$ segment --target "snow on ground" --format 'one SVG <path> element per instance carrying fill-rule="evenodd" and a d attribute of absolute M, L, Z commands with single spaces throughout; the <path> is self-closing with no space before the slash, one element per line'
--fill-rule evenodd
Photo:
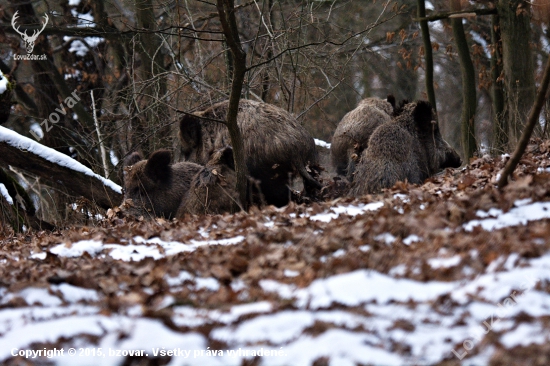
<path fill-rule="evenodd" d="M 480 226 L 485 230 L 489 231 L 506 227 L 524 225 L 529 221 L 535 221 L 550 218 L 550 202 L 537 202 L 529 204 L 530 200 L 525 201 L 516 201 L 515 205 L 516 207 L 505 213 L 498 209 L 491 209 L 487 212 L 482 211 L 478 211 L 477 216 L 484 219 L 480 220 L 473 220 L 463 225 L 466 231 L 472 231 L 475 226 Z"/>
<path fill-rule="evenodd" d="M 81 256 L 85 253 L 94 256 L 106 251 L 110 257 L 116 260 L 131 261 L 139 261 L 147 257 L 150 257 L 156 260 L 170 255 L 174 255 L 183 252 L 190 252 L 204 245 L 230 245 L 240 243 L 244 238 L 242 235 L 227 239 L 202 241 L 190 240 L 189 244 L 177 242 L 167 242 L 158 238 L 154 238 L 147 240 L 142 237 L 138 236 L 133 239 L 133 243 L 123 245 L 117 244 L 107 244 L 94 240 L 84 240 L 73 243 L 68 246 L 64 244 L 60 244 L 50 249 L 50 252 L 61 257 L 77 257 Z M 35 253 L 31 258 L 45 259 L 45 256 L 40 253 Z"/>
<path fill-rule="evenodd" d="M 19 149 L 39 156 L 51 162 L 75 171 L 81 172 L 87 175 L 100 180 L 105 185 L 109 187 L 114 191 L 118 193 L 122 193 L 122 188 L 113 182 L 93 172 L 92 170 L 66 155 L 54 150 L 4 127 L 0 126 L 0 142 L 4 142 L 11 146 L 15 147 Z"/>
<path fill-rule="evenodd" d="M 362 214 L 368 211 L 376 211 L 384 205 L 382 202 L 374 202 L 368 204 L 350 205 L 346 205 L 336 206 L 331 209 L 332 212 L 325 212 L 314 215 L 309 217 L 310 220 L 317 221 L 329 222 L 333 219 L 337 218 L 340 214 L 344 214 L 350 216 L 354 216 Z"/>
<path fill-rule="evenodd" d="M 458 254 L 454 256 L 449 258 L 432 258 L 428 260 L 428 264 L 434 269 L 443 268 L 447 268 L 452 267 L 457 265 L 461 262 L 461 258 Z"/>
<path fill-rule="evenodd" d="M 230 258 L 215 257 L 215 248 L 230 248 L 250 245 L 246 232 L 212 236 L 212 229 L 222 222 L 197 230 L 200 239 L 175 241 L 138 236 L 118 241 L 93 239 L 54 244 L 17 261 L 31 260 L 46 265 L 52 261 L 50 253 L 68 269 L 72 260 L 104 260 L 112 264 L 113 272 L 108 272 L 104 280 L 118 279 L 108 295 L 101 291 L 63 282 L 40 287 L 0 287 L 0 360 L 6 360 L 21 351 L 41 349 L 43 343 L 65 351 L 65 355 L 56 354 L 49 360 L 57 364 L 86 365 L 121 365 L 129 354 L 137 354 L 144 357 L 171 356 L 170 365 L 242 365 L 244 360 L 260 356 L 260 365 L 310 365 L 324 357 L 332 365 L 377 364 L 390 365 L 433 364 L 465 355 L 462 364 L 487 364 L 495 351 L 494 345 L 484 345 L 489 338 L 507 348 L 550 343 L 550 330 L 546 321 L 550 315 L 550 296 L 545 289 L 550 281 L 550 253 L 532 257 L 511 253 L 498 255 L 485 267 L 466 279 L 424 280 L 407 278 L 418 263 L 401 263 L 383 272 L 372 269 L 356 269 L 315 278 L 299 286 L 308 269 L 298 266 L 285 268 L 277 279 L 267 276 L 256 282 L 241 278 L 225 281 L 217 272 L 186 269 L 157 273 L 151 263 L 162 263 L 201 251 L 212 260 L 210 267 Z M 318 213 L 308 209 L 301 213 L 266 219 L 258 224 L 266 233 L 291 224 L 314 225 L 321 246 L 325 226 L 336 220 L 361 220 L 384 207 L 384 202 L 365 203 L 341 204 Z M 470 235 L 474 226 L 493 231 L 547 218 L 548 203 L 520 200 L 507 213 L 494 209 L 476 212 L 479 218 L 446 233 Z M 400 236 L 382 230 L 358 247 L 341 245 L 319 259 L 323 263 L 353 260 L 354 253 L 369 255 L 381 248 L 410 248 L 430 245 L 429 238 L 413 234 Z M 431 272 L 473 271 L 463 263 L 488 255 L 474 249 L 455 255 L 449 247 L 430 252 L 423 265 Z M 128 289 L 124 277 L 118 278 L 115 264 L 134 268 L 132 274 L 151 272 L 152 280 L 142 281 L 143 291 Z M 233 302 L 200 306 L 202 300 L 228 293 Z M 121 299 L 116 311 L 105 308 L 105 301 Z M 152 288 L 152 283 L 162 279 L 163 294 Z M 275 264 L 283 259 L 274 251 L 270 256 Z M 138 298 L 150 295 L 148 308 Z M 268 244 L 280 248 L 289 247 L 283 238 L 280 244 Z M 265 261 L 260 271 L 273 265 Z M 398 210 L 394 202 L 385 208 Z M 100 288 L 109 288 L 109 283 L 101 283 Z M 73 347 L 77 355 L 66 354 Z M 408 197 L 395 196 L 403 203 Z"/>
<path fill-rule="evenodd" d="M 69 244 L 58 244 L 48 251 L 59 256 L 72 258 L 81 256 L 85 253 L 92 256 L 107 254 L 115 260 L 132 261 L 139 261 L 145 258 L 149 257 L 157 260 L 164 257 L 184 252 L 191 252 L 202 246 L 209 245 L 234 245 L 239 243 L 246 239 L 241 235 L 230 238 L 215 240 L 191 240 L 187 243 L 183 243 L 174 241 L 164 241 L 157 237 L 145 240 L 142 236 L 135 236 L 130 243 L 120 244 L 105 243 L 95 240 L 84 240 Z M 312 221 L 328 222 L 339 217 L 340 215 L 355 216 L 368 212 L 376 211 L 383 206 L 383 202 L 374 202 L 369 204 L 347 205 L 341 205 L 333 207 L 330 212 L 325 212 L 313 215 L 305 214 L 298 215 L 300 218 L 304 217 Z M 33 253 L 30 257 L 34 259 L 39 259 L 44 260 L 46 257 L 46 253 Z M 271 220 L 263 224 L 268 227 L 273 227 L 275 223 Z M 208 236 L 208 234 L 202 229 L 201 236 Z M 293 276 L 291 271 L 290 277 Z M 290 215 L 296 217 L 296 215 Z"/>
<path fill-rule="evenodd" d="M 488 318 L 498 319 L 493 328 L 507 349 L 519 344 L 550 342 L 550 330 L 539 322 L 523 323 L 516 328 L 509 318 L 522 312 L 534 317 L 550 315 L 550 295 L 533 289 L 537 281 L 550 281 L 550 254 L 502 272 L 488 273 L 469 283 L 432 281 L 426 283 L 405 279 L 396 279 L 375 271 L 361 270 L 317 280 L 302 289 L 268 280 L 259 282 L 265 292 L 277 292 L 278 296 L 291 300 L 296 309 L 274 309 L 272 302 L 266 301 L 231 306 L 225 310 L 196 309 L 187 305 L 172 304 L 172 322 L 188 331 L 174 332 L 161 321 L 130 315 L 106 315 L 93 305 L 101 296 L 94 291 L 67 285 L 53 285 L 48 289 L 29 288 L 17 294 L 31 306 L 21 309 L 4 308 L 0 313 L 0 359 L 8 358 L 13 349 L 26 349 L 34 342 L 55 342 L 60 339 L 80 338 L 77 348 L 133 350 L 139 350 L 151 356 L 160 350 L 180 350 L 172 364 L 199 365 L 238 365 L 253 352 L 271 352 L 272 356 L 263 358 L 262 365 L 310 365 L 320 357 L 329 357 L 334 364 L 377 364 L 400 365 L 414 363 L 437 363 L 450 355 L 452 350 L 467 339 L 478 344 Z M 123 358 L 88 356 L 57 356 L 52 359 L 61 363 L 119 365 Z M 457 311 L 437 313 L 430 305 L 439 298 L 450 296 L 464 306 Z M 209 338 L 228 344 L 224 349 L 209 350 L 206 337 L 193 329 L 207 324 L 213 327 Z M 411 357 L 404 357 L 392 351 L 392 346 L 396 341 L 411 348 Z M 167 281 L 172 286 L 179 286 L 192 278 L 184 274 L 178 281 Z M 325 331 L 308 333 L 317 324 L 328 324 Z M 518 290 L 513 303 L 506 304 L 506 298 L 513 293 L 513 288 Z M 97 344 L 92 344 L 83 334 L 98 338 Z M 220 352 L 216 357 L 212 356 L 213 351 Z"/>

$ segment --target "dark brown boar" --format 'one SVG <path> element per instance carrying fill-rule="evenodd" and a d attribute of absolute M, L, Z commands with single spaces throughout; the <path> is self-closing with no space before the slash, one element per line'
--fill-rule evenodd
<path fill-rule="evenodd" d="M 193 163 L 183 162 L 170 165 L 171 159 L 171 153 L 167 150 L 159 150 L 150 155 L 149 160 L 142 160 L 140 154 L 134 153 L 125 159 L 124 186 L 124 200 L 132 199 L 131 203 L 125 201 L 124 208 L 125 213 L 130 215 L 149 217 L 161 216 L 167 218 L 174 218 L 184 196 L 188 190 L 192 179 L 203 167 Z"/>
<path fill-rule="evenodd" d="M 234 168 L 233 154 L 231 146 L 215 151 L 211 159 L 192 179 L 190 186 L 178 211 L 177 217 L 183 217 L 186 213 L 191 214 L 214 214 L 233 213 L 240 210 L 239 201 L 239 196 L 236 190 L 236 174 Z"/>
<path fill-rule="evenodd" d="M 332 138 L 331 151 L 332 163 L 338 175 L 346 176 L 350 180 L 352 179 L 355 165 L 355 161 L 368 146 L 369 138 L 377 127 L 385 123 L 390 122 L 396 111 L 395 99 L 391 94 L 385 100 L 375 97 L 367 98 L 362 100 L 355 109 L 347 113 L 342 119 L 338 125 Z"/>
<path fill-rule="evenodd" d="M 391 187 L 398 181 L 407 181 L 414 184 L 420 184 L 430 176 L 447 167 L 456 168 L 461 165 L 461 160 L 457 152 L 442 138 L 434 112 L 429 102 L 424 100 L 404 105 L 402 113 L 394 121 L 379 126 L 373 133 L 369 140 L 368 147 L 361 155 L 350 190 L 350 195 L 359 196 L 369 193 L 378 193 L 381 189 Z"/>
<path fill-rule="evenodd" d="M 289 183 L 298 173 L 302 178 L 306 192 L 321 188 L 320 183 L 311 176 L 308 167 L 317 165 L 317 158 L 314 141 L 310 134 L 298 122 L 295 117 L 283 109 L 269 104 L 246 100 L 241 100 L 239 105 L 238 122 L 242 135 L 247 158 L 246 162 L 249 175 L 253 178 L 260 181 L 260 188 L 266 202 L 280 207 L 288 203 L 290 196 Z M 221 121 L 225 121 L 228 107 L 228 100 L 216 104 L 206 110 L 193 114 L 186 114 L 180 121 L 180 138 L 185 159 L 200 164 L 206 164 L 215 151 L 231 144 L 227 128 Z"/>

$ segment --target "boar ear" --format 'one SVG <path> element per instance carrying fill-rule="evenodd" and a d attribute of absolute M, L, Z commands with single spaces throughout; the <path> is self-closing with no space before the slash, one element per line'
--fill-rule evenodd
<path fill-rule="evenodd" d="M 171 152 L 167 150 L 158 150 L 151 155 L 147 162 L 145 166 L 145 174 L 155 180 L 165 180 L 169 177 L 170 173 Z"/>
<path fill-rule="evenodd" d="M 198 145 L 201 138 L 201 123 L 200 118 L 194 115 L 190 114 L 185 114 L 180 121 L 180 127 L 179 136 L 181 141 L 184 146 L 196 147 Z"/>
<path fill-rule="evenodd" d="M 394 111 L 396 108 L 396 100 L 394 95 L 390 94 L 388 95 L 387 96 L 387 102 L 390 103 Z"/>
<path fill-rule="evenodd" d="M 133 152 L 133 153 L 127 156 L 124 160 L 124 167 L 131 166 L 144 159 L 142 157 L 138 152 Z"/>
<path fill-rule="evenodd" d="M 400 115 L 403 111 L 405 107 L 409 102 L 408 99 L 402 99 L 398 106 L 397 104 L 394 109 L 394 113 L 393 116 L 396 117 Z"/>
<path fill-rule="evenodd" d="M 228 166 L 229 167 L 233 170 L 235 170 L 235 166 L 234 162 L 233 151 L 232 147 L 228 146 L 220 150 L 221 153 L 220 162 L 221 163 Z"/>
<path fill-rule="evenodd" d="M 432 131 L 432 123 L 431 123 L 433 119 L 432 108 L 431 104 L 427 101 L 418 101 L 414 109 L 413 113 L 413 117 L 419 131 Z"/>

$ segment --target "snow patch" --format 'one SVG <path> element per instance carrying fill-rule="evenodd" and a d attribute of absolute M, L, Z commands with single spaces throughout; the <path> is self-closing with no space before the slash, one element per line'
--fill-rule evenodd
<path fill-rule="evenodd" d="M 285 269 L 283 273 L 284 273 L 284 276 L 289 277 L 296 277 L 301 273 L 293 270 Z"/>
<path fill-rule="evenodd" d="M 363 252 L 367 252 L 371 250 L 371 246 L 369 245 L 363 245 L 358 248 L 358 249 L 362 251 Z"/>
<path fill-rule="evenodd" d="M 52 290 L 56 291 L 56 290 L 60 291 L 63 297 L 67 302 L 71 303 L 75 303 L 81 301 L 98 301 L 99 297 L 98 293 L 94 290 L 81 288 L 65 283 L 58 285 L 51 285 Z"/>
<path fill-rule="evenodd" d="M 331 144 L 319 139 L 314 139 L 315 145 L 318 146 L 323 147 L 329 149 L 331 148 Z"/>
<path fill-rule="evenodd" d="M 434 269 L 444 268 L 448 268 L 456 266 L 460 263 L 462 259 L 460 255 L 455 255 L 455 256 L 448 258 L 432 258 L 428 260 L 428 264 Z"/>
<path fill-rule="evenodd" d="M 102 242 L 94 240 L 84 240 L 74 243 L 69 247 L 64 244 L 60 244 L 56 246 L 49 250 L 53 254 L 63 257 L 69 257 L 69 258 L 82 256 L 86 252 L 92 256 L 93 256 L 99 253 L 103 250 L 103 246 Z"/>
<path fill-rule="evenodd" d="M 397 238 L 391 234 L 389 233 L 382 233 L 384 234 L 377 235 L 374 239 L 378 241 L 383 242 L 387 245 L 389 245 L 395 242 Z"/>
<path fill-rule="evenodd" d="M 60 244 L 50 249 L 51 253 L 64 257 L 77 257 L 81 256 L 86 252 L 93 256 L 110 249 L 109 254 L 113 259 L 125 261 L 139 261 L 145 258 L 150 257 L 156 260 L 164 257 L 173 255 L 184 252 L 191 252 L 199 247 L 207 245 L 231 245 L 239 243 L 244 240 L 244 236 L 239 236 L 232 238 L 216 240 L 200 241 L 191 240 L 189 245 L 179 242 L 168 242 L 164 241 L 159 238 L 148 239 L 138 236 L 133 239 L 135 243 L 144 243 L 142 244 L 129 244 L 125 245 L 117 244 L 104 244 L 100 241 L 92 240 L 84 240 L 74 243 L 69 247 L 64 244 Z M 164 250 L 162 254 L 159 246 Z"/>
<path fill-rule="evenodd" d="M 527 346 L 531 344 L 539 344 L 548 343 L 550 340 L 550 334 L 547 328 L 542 326 L 540 323 L 531 324 L 521 323 L 517 328 L 512 331 L 505 334 L 501 337 L 500 341 L 505 347 L 509 349 L 513 348 L 517 346 Z"/>
<path fill-rule="evenodd" d="M 14 203 L 14 202 L 7 189 L 3 183 L 0 183 L 0 193 L 8 203 L 9 205 L 13 205 Z"/>
<path fill-rule="evenodd" d="M 213 278 L 214 277 L 210 277 L 208 278 L 196 278 L 195 281 L 195 287 L 197 290 L 204 289 L 215 292 L 219 290 L 220 286 L 220 284 L 217 279 Z"/>
<path fill-rule="evenodd" d="M 416 242 L 421 242 L 422 240 L 422 238 L 414 234 L 412 234 L 402 240 L 405 245 L 409 245 Z"/>
<path fill-rule="evenodd" d="M 550 202 L 536 202 L 531 204 L 523 204 L 518 207 L 512 208 L 508 213 L 502 213 L 502 211 L 497 209 L 492 209 L 488 212 L 478 211 L 477 216 L 484 218 L 490 216 L 496 216 L 493 218 L 487 218 L 483 220 L 473 220 L 463 225 L 464 229 L 467 231 L 472 231 L 475 226 L 480 226 L 487 231 L 497 230 L 506 227 L 524 225 L 529 221 L 536 221 L 550 218 Z"/>
<path fill-rule="evenodd" d="M 409 300 L 422 301 L 432 300 L 454 288 L 457 284 L 433 281 L 429 283 L 424 283 L 407 279 L 395 279 L 387 275 L 373 271 L 363 270 L 358 270 L 353 272 L 331 276 L 325 279 L 316 279 L 307 288 L 297 289 L 293 286 L 279 283 L 272 280 L 261 280 L 260 285 L 265 292 L 277 292 L 281 298 L 296 298 L 296 307 L 315 309 L 328 307 L 335 303 L 350 306 L 356 306 L 371 301 L 379 303 L 386 303 L 392 300 L 405 302 Z"/>
<path fill-rule="evenodd" d="M 334 219 L 338 218 L 340 214 L 344 214 L 350 216 L 355 216 L 360 215 L 368 211 L 375 211 L 381 208 L 385 204 L 382 202 L 371 202 L 373 203 L 365 204 L 354 205 L 344 206 L 337 206 L 330 209 L 334 212 L 323 213 L 317 214 L 310 217 L 309 219 L 315 221 L 329 222 Z"/>
<path fill-rule="evenodd" d="M 193 308 L 188 306 L 178 306 L 174 308 L 174 312 L 175 316 L 174 321 L 178 326 L 199 326 L 211 323 L 217 323 L 230 324 L 236 321 L 241 317 L 247 315 L 264 313 L 268 313 L 272 311 L 273 307 L 271 303 L 267 301 L 258 302 L 231 306 L 228 312 L 223 312 L 219 310 L 210 310 L 197 308 Z"/>

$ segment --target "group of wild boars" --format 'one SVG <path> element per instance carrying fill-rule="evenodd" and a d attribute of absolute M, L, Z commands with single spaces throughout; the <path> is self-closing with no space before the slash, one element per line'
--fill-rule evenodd
<path fill-rule="evenodd" d="M 332 163 L 336 169 L 337 174 L 350 178 L 353 173 L 356 161 L 363 151 L 368 145 L 369 138 L 377 127 L 383 124 L 391 121 L 396 109 L 395 98 L 390 94 L 386 100 L 374 97 L 367 98 L 362 100 L 355 109 L 349 112 L 342 118 L 335 131 L 332 139 L 331 150 Z"/>
<path fill-rule="evenodd" d="M 384 188 L 390 188 L 398 181 L 407 181 L 414 184 L 420 184 L 430 176 L 448 167 L 456 168 L 461 165 L 461 160 L 457 152 L 442 138 L 435 113 L 430 103 L 425 100 L 406 104 L 399 110 L 398 115 L 380 124 L 373 130 L 368 138 L 368 143 L 361 153 L 353 172 L 347 172 L 351 183 L 350 196 L 359 196 L 369 193 L 378 193 Z M 365 125 L 364 120 L 358 123 Z M 376 123 L 380 119 L 375 119 Z"/>
<path fill-rule="evenodd" d="M 182 217 L 185 213 L 196 214 L 202 213 L 213 214 L 236 211 L 240 208 L 236 186 L 236 176 L 228 131 L 224 123 L 227 114 L 228 102 L 224 101 L 196 114 L 187 114 L 181 119 L 179 136 L 182 144 L 182 150 L 187 161 L 170 165 L 171 155 L 167 150 L 155 151 L 148 160 L 143 160 L 136 152 L 125 160 L 125 200 L 132 199 L 125 204 L 126 212 L 134 216 L 147 216 Z M 252 181 L 259 183 L 250 187 L 249 193 L 258 185 L 261 196 L 260 202 L 281 206 L 288 204 L 291 194 L 289 185 L 297 173 L 303 178 L 304 190 L 308 193 L 321 188 L 321 184 L 309 172 L 317 166 L 317 158 L 314 140 L 290 113 L 272 105 L 242 99 L 239 106 L 238 122 L 243 138 L 247 168 Z M 257 189 L 249 197 L 257 197 Z"/>
<path fill-rule="evenodd" d="M 314 178 L 310 172 L 317 163 L 317 158 L 314 140 L 304 127 L 300 125 L 296 118 L 284 109 L 269 104 L 247 100 L 240 100 L 237 120 L 243 139 L 246 158 L 246 163 L 249 175 L 260 182 L 259 186 L 266 203 L 280 207 L 286 205 L 289 201 L 291 193 L 288 186 L 298 173 L 302 178 L 306 192 L 321 188 L 321 184 Z M 180 138 L 186 160 L 204 165 L 209 161 L 214 151 L 231 144 L 227 127 L 219 121 L 225 121 L 228 108 L 228 100 L 214 105 L 203 111 L 192 114 L 186 114 L 180 121 Z"/>
<path fill-rule="evenodd" d="M 442 138 L 435 113 L 428 101 L 407 102 L 396 109 L 394 98 L 390 96 L 385 100 L 374 98 L 365 99 L 343 118 L 335 133 L 332 145 L 333 164 L 339 174 L 346 174 L 351 186 L 348 195 L 359 196 L 369 193 L 377 193 L 384 188 L 391 188 L 398 180 L 420 185 L 428 177 L 447 167 L 458 167 L 462 164 L 459 155 Z M 132 199 L 125 205 L 127 213 L 136 216 L 182 217 L 186 214 L 214 214 L 237 212 L 240 208 L 236 185 L 236 174 L 227 126 L 222 122 L 226 119 L 228 104 L 227 100 L 195 114 L 186 114 L 180 121 L 180 138 L 184 155 L 187 161 L 171 164 L 171 153 L 166 150 L 156 151 L 145 161 L 136 152 L 125 160 L 125 199 Z M 243 137 L 247 167 L 252 181 L 259 181 L 260 190 L 266 203 L 281 206 L 287 204 L 291 195 L 288 185 L 296 174 L 301 175 L 306 192 L 321 188 L 320 183 L 310 173 L 317 163 L 314 140 L 290 113 L 271 105 L 242 99 L 239 106 L 238 123 Z"/>

